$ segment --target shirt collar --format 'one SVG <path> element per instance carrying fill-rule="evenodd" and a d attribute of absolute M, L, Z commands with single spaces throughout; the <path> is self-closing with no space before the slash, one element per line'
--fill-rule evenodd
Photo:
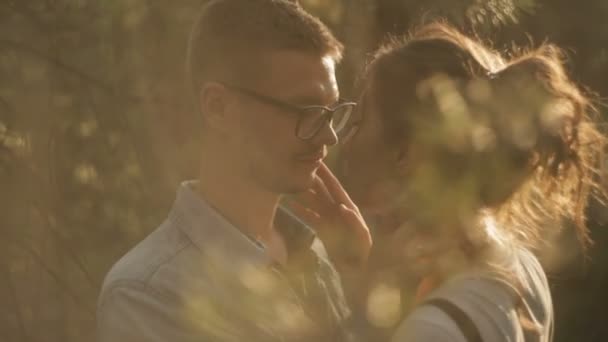
<path fill-rule="evenodd" d="M 289 251 L 290 255 L 311 249 L 312 245 L 316 238 L 316 235 L 312 229 L 292 213 L 286 208 L 282 206 L 279 206 L 275 218 L 275 225 L 286 243 L 287 250 Z"/>
<path fill-rule="evenodd" d="M 274 261 L 264 250 L 264 246 L 250 238 L 230 222 L 201 196 L 196 191 L 198 181 L 185 181 L 179 186 L 176 199 L 170 214 L 171 219 L 189 238 L 200 250 L 219 258 L 224 262 L 234 261 L 239 262 L 245 261 L 256 264 L 273 265 Z M 285 208 L 280 206 L 277 211 L 275 218 L 275 223 L 279 232 L 283 237 L 290 257 L 310 249 L 315 239 L 315 234 L 310 228 Z"/>

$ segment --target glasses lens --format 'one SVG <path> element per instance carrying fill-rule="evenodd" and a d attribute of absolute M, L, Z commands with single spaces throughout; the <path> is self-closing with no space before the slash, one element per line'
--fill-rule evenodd
<path fill-rule="evenodd" d="M 319 107 L 311 107 L 304 109 L 301 117 L 299 123 L 298 127 L 297 136 L 302 139 L 309 139 L 313 137 L 323 125 L 326 119 L 326 112 L 323 108 Z"/>
<path fill-rule="evenodd" d="M 331 123 L 332 128 L 337 134 L 342 132 L 347 125 L 353 108 L 353 106 L 345 104 L 338 108 L 336 110 L 333 115 Z"/>
<path fill-rule="evenodd" d="M 310 139 L 319 131 L 326 122 L 328 118 L 328 111 L 321 107 L 312 107 L 304 110 L 303 115 L 300 120 L 297 133 L 301 139 Z M 332 114 L 330 124 L 334 132 L 338 133 L 345 128 L 353 108 L 352 105 L 347 104 L 339 107 Z"/>

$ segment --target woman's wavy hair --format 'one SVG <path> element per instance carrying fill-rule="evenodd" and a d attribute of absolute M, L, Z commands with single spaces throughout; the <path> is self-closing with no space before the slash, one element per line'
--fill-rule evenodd
<path fill-rule="evenodd" d="M 607 140 L 594 122 L 598 113 L 591 94 L 573 83 L 564 69 L 564 54 L 557 46 L 545 43 L 534 49 L 521 50 L 507 57 L 485 46 L 479 40 L 466 36 L 444 22 L 436 22 L 420 27 L 403 40 L 393 38 L 375 53 L 364 77 L 373 101 L 384 117 L 385 137 L 389 143 L 406 146 L 413 159 L 412 165 L 418 165 L 405 180 L 418 213 L 424 212 L 429 206 L 446 217 L 453 218 L 459 214 L 449 210 L 472 210 L 490 215 L 496 222 L 497 235 L 517 245 L 535 249 L 543 242 L 548 226 L 565 219 L 573 223 L 583 247 L 591 242 L 586 224 L 585 210 L 591 193 L 602 194 L 601 169 Z"/>

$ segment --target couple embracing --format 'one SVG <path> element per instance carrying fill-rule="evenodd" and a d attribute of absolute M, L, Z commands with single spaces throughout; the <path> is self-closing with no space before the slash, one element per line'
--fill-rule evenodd
<path fill-rule="evenodd" d="M 533 252 L 560 219 L 572 219 L 583 242 L 587 237 L 583 211 L 595 180 L 593 173 L 605 142 L 591 119 L 593 104 L 566 76 L 558 49 L 550 44 L 508 59 L 442 22 L 423 26 L 406 38 L 392 40 L 374 54 L 358 84 L 356 103 L 341 99 L 335 73 L 344 48 L 325 26 L 295 3 L 282 0 L 211 0 L 205 5 L 191 33 L 188 52 L 188 74 L 201 118 L 200 177 L 180 184 L 172 210 L 161 225 L 117 262 L 107 275 L 97 307 L 99 341 L 355 341 L 365 340 L 420 341 L 552 341 L 553 311 L 547 278 Z M 415 304 L 387 335 L 374 335 L 367 319 L 370 282 L 379 272 L 421 280 Z M 324 163 L 329 147 L 340 149 L 333 173 Z"/>

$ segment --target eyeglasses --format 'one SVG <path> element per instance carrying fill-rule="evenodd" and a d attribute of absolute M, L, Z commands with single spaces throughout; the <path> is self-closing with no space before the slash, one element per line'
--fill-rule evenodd
<path fill-rule="evenodd" d="M 295 113 L 299 115 L 295 130 L 296 137 L 303 140 L 308 140 L 316 136 L 326 122 L 328 122 L 335 133 L 340 136 L 340 133 L 346 126 L 353 110 L 358 105 L 354 102 L 341 102 L 332 108 L 325 106 L 318 105 L 304 106 L 298 106 L 261 94 L 249 89 L 222 83 L 220 83 L 226 87 L 244 94 L 261 102 Z"/>
<path fill-rule="evenodd" d="M 342 128 L 340 136 L 340 144 L 346 144 L 351 138 L 357 134 L 364 120 L 362 111 L 364 110 L 364 101 L 366 100 L 362 96 L 356 107 L 351 111 L 350 118 L 346 125 Z"/>

